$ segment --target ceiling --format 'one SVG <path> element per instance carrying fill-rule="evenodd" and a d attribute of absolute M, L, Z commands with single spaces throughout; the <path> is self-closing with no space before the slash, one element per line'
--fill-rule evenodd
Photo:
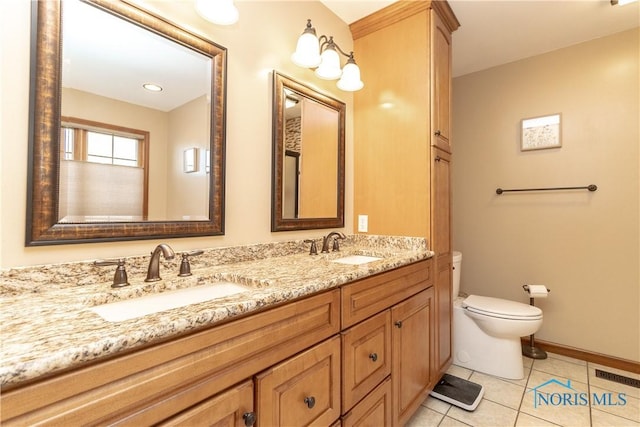
<path fill-rule="evenodd" d="M 448 0 L 462 26 L 453 33 L 453 73 L 454 77 L 485 69 L 623 31 L 640 26 L 640 2 L 614 7 L 606 0 Z M 394 0 L 320 0 L 347 24 L 351 23 L 394 2 Z"/>
<path fill-rule="evenodd" d="M 162 111 L 168 112 L 210 92 L 211 70 L 210 58 L 144 29 L 88 4 L 77 1 L 65 1 L 63 13 L 64 21 L 62 37 L 63 45 L 62 86 L 67 89 L 73 89 Z M 143 88 L 144 83 L 152 83 L 163 87 L 162 92 L 151 92 Z"/>

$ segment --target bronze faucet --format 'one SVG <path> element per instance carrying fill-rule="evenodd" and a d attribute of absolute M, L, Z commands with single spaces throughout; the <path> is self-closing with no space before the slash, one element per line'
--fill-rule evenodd
<path fill-rule="evenodd" d="M 346 237 L 343 233 L 339 232 L 333 231 L 323 238 L 323 243 L 321 252 L 324 253 L 328 253 L 329 251 L 329 244 L 331 240 L 332 239 L 330 238 L 335 236 L 333 247 L 333 251 L 339 251 L 339 248 L 338 239 L 345 239 Z"/>
<path fill-rule="evenodd" d="M 165 244 L 159 244 L 154 250 L 151 255 L 151 258 L 149 263 L 147 276 L 144 282 L 153 282 L 161 280 L 159 273 L 160 265 L 159 261 L 161 252 L 164 255 L 165 259 L 174 259 L 175 254 L 169 245 Z"/>

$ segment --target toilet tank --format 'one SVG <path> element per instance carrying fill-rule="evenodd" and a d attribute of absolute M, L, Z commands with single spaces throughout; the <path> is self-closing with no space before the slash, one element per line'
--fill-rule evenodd
<path fill-rule="evenodd" d="M 454 298 L 458 297 L 460 290 L 460 277 L 461 271 L 462 253 L 458 251 L 453 251 L 453 276 L 452 280 L 453 286 L 452 293 Z"/>

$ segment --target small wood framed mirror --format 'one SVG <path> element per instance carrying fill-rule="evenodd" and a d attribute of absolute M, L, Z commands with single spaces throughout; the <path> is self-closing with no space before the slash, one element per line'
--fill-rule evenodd
<path fill-rule="evenodd" d="M 283 231 L 325 228 L 339 228 L 344 226 L 345 162 L 345 104 L 306 85 L 273 71 L 273 127 L 272 220 L 271 231 Z"/>

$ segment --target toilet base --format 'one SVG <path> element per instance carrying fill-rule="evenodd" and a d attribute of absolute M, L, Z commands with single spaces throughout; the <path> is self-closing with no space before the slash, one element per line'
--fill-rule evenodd
<path fill-rule="evenodd" d="M 498 339 L 484 335 L 482 340 L 483 342 L 477 346 L 472 342 L 461 343 L 457 342 L 454 346 L 454 364 L 465 368 L 483 373 L 508 379 L 524 379 L 524 372 L 521 345 L 519 338 L 511 339 Z M 479 351 L 473 351 L 478 349 L 486 349 Z"/>
<path fill-rule="evenodd" d="M 524 372 L 522 350 L 520 337 L 506 338 L 497 338 L 484 333 L 473 319 L 464 314 L 464 310 L 461 306 L 461 299 L 457 299 L 454 303 L 453 324 L 453 348 L 454 364 L 469 369 L 491 375 L 509 379 L 524 379 Z"/>

